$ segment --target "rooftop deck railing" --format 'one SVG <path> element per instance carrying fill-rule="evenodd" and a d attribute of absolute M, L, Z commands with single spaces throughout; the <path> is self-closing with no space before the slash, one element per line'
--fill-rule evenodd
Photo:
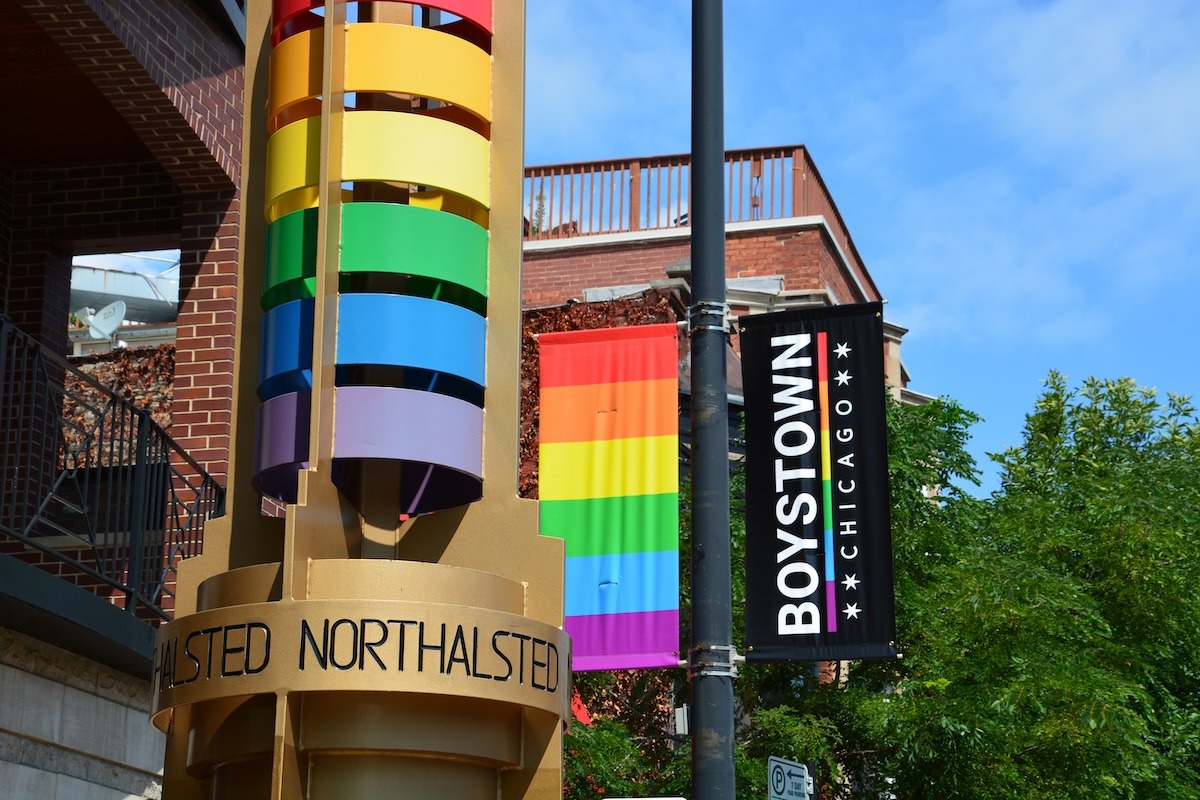
<path fill-rule="evenodd" d="M 48 350 L 0 315 L 0 550 L 91 590 L 149 621 L 171 617 L 175 568 L 180 559 L 200 554 L 205 520 L 223 514 L 224 489 L 144 411 Z"/>
<path fill-rule="evenodd" d="M 689 155 L 662 156 L 525 167 L 524 196 L 525 240 L 540 241 L 687 226 L 689 221 L 691 164 Z M 810 216 L 823 216 L 840 246 L 859 271 L 862 263 L 839 211 L 804 145 L 726 151 L 726 223 L 731 223 Z"/>

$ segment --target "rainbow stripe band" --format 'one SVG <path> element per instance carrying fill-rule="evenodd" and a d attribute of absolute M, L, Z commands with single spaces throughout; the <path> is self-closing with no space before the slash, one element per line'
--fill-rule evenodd
<path fill-rule="evenodd" d="M 597 592 L 567 592 L 564 612 L 567 617 L 668 610 L 678 607 L 678 583 L 660 580 L 661 575 L 678 570 L 678 553 L 674 550 L 648 552 L 620 553 L 566 558 L 566 579 L 567 585 L 599 587 Z"/>
<path fill-rule="evenodd" d="M 343 205 L 341 273 L 385 272 L 433 278 L 458 284 L 486 298 L 488 231 L 484 228 L 457 215 L 414 206 L 384 203 L 356 202 Z"/>
<path fill-rule="evenodd" d="M 650 407 L 670 406 L 677 403 L 678 391 L 678 379 L 672 377 L 663 379 L 627 381 L 613 383 L 547 387 L 542 389 L 543 402 L 549 401 L 562 410 L 560 414 L 540 423 L 540 437 L 549 442 L 581 442 L 593 439 L 622 439 L 654 436 L 656 421 L 651 417 L 608 413 L 597 416 L 592 409 L 598 408 L 621 409 L 634 405 Z"/>
<path fill-rule="evenodd" d="M 678 488 L 678 446 L 677 431 L 667 435 L 566 443 L 542 442 L 540 450 L 539 495 L 542 500 L 574 500 L 588 498 L 668 493 L 676 492 Z M 580 464 L 601 465 L 621 465 L 621 468 L 603 468 L 592 471 L 577 468 Z M 672 425 L 677 428 L 677 417 L 672 413 Z"/>
<path fill-rule="evenodd" d="M 265 213 L 268 224 L 286 214 L 301 208 L 313 207 L 317 203 L 320 162 L 320 117 L 310 117 L 285 125 L 270 136 L 266 146 L 266 190 Z"/>
<path fill-rule="evenodd" d="M 264 314 L 262 325 L 262 337 L 258 393 L 259 399 L 266 400 L 281 394 L 309 389 L 312 385 L 312 353 L 310 348 L 297 347 L 297 342 L 311 341 L 313 333 L 314 300 L 309 299 L 292 301 L 271 309 Z"/>
<path fill-rule="evenodd" d="M 309 436 L 309 420 L 311 408 L 311 391 L 285 393 L 267 400 L 256 409 L 255 450 L 252 483 L 262 494 L 288 502 L 296 502 L 296 473 L 308 466 Z"/>
<path fill-rule="evenodd" d="M 347 294 L 339 298 L 339 321 L 336 360 L 337 365 L 377 365 L 407 367 L 455 375 L 483 387 L 485 382 L 484 319 L 476 314 L 460 307 L 423 298 L 372 294 Z M 264 316 L 258 394 L 264 400 L 283 393 L 312 387 L 311 350 L 296 347 L 296 342 L 311 340 L 313 332 L 313 299 L 289 302 L 268 310 Z M 421 333 L 431 329 L 459 330 L 463 336 L 425 339 Z M 387 320 L 388 336 L 380 336 L 381 320 Z"/>
<path fill-rule="evenodd" d="M 488 39 L 492 29 L 492 0 L 435 0 L 421 4 L 461 18 L 433 28 L 366 21 L 335 28 L 319 9 L 324 0 L 273 0 L 264 199 L 267 228 L 262 306 L 264 310 L 255 483 L 266 494 L 294 502 L 296 473 L 309 458 L 317 281 L 320 257 L 320 227 L 336 220 L 340 249 L 326 251 L 336 299 L 322 317 L 320 335 L 333 350 L 334 411 L 330 431 L 335 483 L 346 492 L 363 479 L 363 464 L 380 459 L 398 463 L 403 514 L 425 513 L 478 500 L 482 487 L 482 404 L 485 376 L 492 61 Z M 434 108 L 399 111 L 326 107 L 330 99 L 365 93 L 384 93 L 437 100 Z M 332 74 L 341 84 L 325 87 L 327 35 L 344 30 L 344 62 Z M 334 208 L 319 209 L 321 173 L 342 183 L 329 199 Z M 335 153 L 321 137 L 326 127 L 342 140 Z M 364 183 L 393 183 L 386 191 L 370 190 Z"/>
<path fill-rule="evenodd" d="M 428 0 L 421 5 L 445 11 L 465 19 L 477 25 L 489 34 L 493 33 L 493 13 L 491 0 Z M 323 5 L 325 0 L 272 0 L 273 26 L 277 29 L 285 25 L 295 17 Z"/>
<path fill-rule="evenodd" d="M 436 117 L 378 111 L 356 111 L 344 115 L 343 178 L 348 181 L 397 181 L 430 186 L 459 194 L 485 207 L 490 202 L 488 172 L 490 146 L 487 139 L 472 131 Z M 317 199 L 320 161 L 320 117 L 311 117 L 282 126 L 267 141 L 267 177 L 265 211 L 267 221 L 272 222 L 290 211 L 313 206 Z M 405 142 L 405 147 L 395 147 L 394 142 Z"/>
<path fill-rule="evenodd" d="M 571 534 L 565 537 L 566 554 L 568 558 L 602 555 L 612 550 L 614 534 L 628 535 L 640 546 L 653 551 L 664 551 L 678 547 L 678 495 L 663 494 L 542 502 L 540 509 L 541 525 L 544 531 L 567 531 Z M 618 549 L 629 550 L 635 544 L 621 541 Z"/>
<path fill-rule="evenodd" d="M 833 519 L 831 446 L 829 422 L 830 416 L 828 369 L 827 332 L 817 332 L 818 393 L 821 425 L 820 433 L 824 550 L 824 571 L 827 629 L 830 633 L 838 630 L 836 598 L 836 582 Z"/>
<path fill-rule="evenodd" d="M 491 58 L 486 52 L 457 37 L 434 30 L 404 25 L 375 24 L 366 23 L 351 26 L 347 29 L 345 87 L 348 92 L 390 91 L 399 92 L 442 101 L 466 110 L 484 121 L 491 121 Z M 428 64 L 439 64 L 439 69 L 427 69 Z"/>
<path fill-rule="evenodd" d="M 456 398 L 422 391 L 399 388 L 367 386 L 363 387 L 340 387 L 335 390 L 335 423 L 334 459 L 384 459 L 403 462 L 406 469 L 401 473 L 400 494 L 405 513 L 418 514 L 473 502 L 482 496 L 482 449 L 483 409 Z"/>
<path fill-rule="evenodd" d="M 410 367 L 456 375 L 483 387 L 485 382 L 485 319 L 461 307 L 424 298 L 365 293 L 341 295 L 338 306 L 338 332 L 336 361 L 338 365 L 378 365 Z"/>
<path fill-rule="evenodd" d="M 485 122 L 491 119 L 490 97 L 491 61 L 486 52 L 457 37 L 434 30 L 404 25 L 363 23 L 350 26 L 347 31 L 344 88 L 346 92 L 399 92 L 437 100 L 464 109 Z M 270 94 L 267 117 L 273 121 L 283 112 L 303 102 L 318 98 L 322 91 L 322 29 L 312 29 L 293 35 L 276 46 L 270 56 Z M 428 69 L 429 63 L 446 65 L 443 69 Z"/>
<path fill-rule="evenodd" d="M 281 42 L 271 52 L 269 62 L 269 78 L 268 123 L 273 129 L 278 127 L 277 121 L 281 112 L 305 101 L 318 99 L 322 92 L 323 31 L 319 28 L 300 32 Z M 319 104 L 310 108 L 314 116 L 320 113 Z"/>
<path fill-rule="evenodd" d="M 404 462 L 400 491 L 407 513 L 415 514 L 472 502 L 482 494 L 482 438 L 483 410 L 458 399 L 426 392 L 385 387 L 341 387 L 335 390 L 335 460 L 385 459 Z M 256 413 L 256 440 L 253 485 L 264 494 L 290 502 L 296 502 L 296 472 L 308 466 L 308 422 L 311 405 L 311 391 L 285 393 L 262 402 Z M 404 426 L 388 423 L 393 420 L 404 420 Z"/>
<path fill-rule="evenodd" d="M 312 10 L 323 5 L 325 0 L 273 0 L 271 43 L 276 47 L 289 38 L 304 31 L 322 27 L 324 17 Z M 474 25 L 490 36 L 493 32 L 493 12 L 491 0 L 428 0 L 421 5 L 451 13 Z"/>
<path fill-rule="evenodd" d="M 611 642 L 623 640 L 652 643 L 679 641 L 679 615 L 677 610 L 658 611 L 569 617 L 563 626 L 573 640 L 572 665 L 576 671 L 589 671 L 627 669 L 634 665 L 641 668 L 674 667 L 680 662 L 678 654 L 669 650 L 649 648 L 644 652 L 633 650 L 614 654 L 599 650 L 595 652 L 579 649 L 590 642 Z"/>
<path fill-rule="evenodd" d="M 323 0 L 272 0 L 272 45 L 277 46 L 286 38 L 301 30 L 320 26 L 323 22 L 323 16 L 312 13 L 312 9 L 323 5 Z"/>
<path fill-rule="evenodd" d="M 483 136 L 453 123 L 435 117 L 382 111 L 358 111 L 344 115 L 343 179 L 350 181 L 396 181 L 430 186 L 460 194 L 487 207 L 490 201 L 490 143 Z M 403 141 L 404 147 L 395 146 Z"/>
<path fill-rule="evenodd" d="M 341 273 L 385 273 L 425 277 L 459 285 L 483 297 L 487 295 L 487 256 L 488 234 L 486 229 L 462 217 L 415 206 L 384 203 L 360 202 L 343 204 Z M 266 310 L 292 300 L 314 297 L 315 288 L 317 209 L 305 209 L 284 215 L 268 226 L 262 304 Z"/>
<path fill-rule="evenodd" d="M 566 333 L 541 336 L 541 407 L 539 485 L 542 534 L 564 538 L 566 554 L 565 628 L 573 639 L 573 667 L 579 670 L 666 666 L 678 663 L 678 399 L 675 325 Z"/>
<path fill-rule="evenodd" d="M 265 259 L 261 305 L 266 310 L 293 300 L 314 298 L 315 292 L 315 278 L 318 216 L 317 209 L 305 209 L 286 214 L 267 226 L 265 244 Z"/>

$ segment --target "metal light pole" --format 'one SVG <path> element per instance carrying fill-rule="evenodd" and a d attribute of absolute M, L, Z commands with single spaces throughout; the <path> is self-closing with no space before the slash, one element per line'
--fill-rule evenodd
<path fill-rule="evenodd" d="M 692 795 L 695 800 L 732 800 L 735 796 L 733 753 L 733 649 L 732 642 L 727 389 L 725 351 L 726 286 L 725 279 L 723 96 L 723 33 L 721 0 L 693 0 L 692 71 L 691 283 L 692 303 L 689 312 L 691 351 L 692 527 L 692 618 L 689 663 L 692 709 Z"/>

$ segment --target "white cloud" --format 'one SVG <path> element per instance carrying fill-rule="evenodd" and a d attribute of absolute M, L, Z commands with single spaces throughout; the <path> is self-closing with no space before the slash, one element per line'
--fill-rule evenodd
<path fill-rule="evenodd" d="M 1138 182 L 1153 182 L 1157 190 L 1188 188 L 1200 177 L 1200 137 L 1196 136 L 1200 107 L 1200 5 L 1191 2 L 1099 3 L 1089 0 L 1060 0 L 1050 3 L 1027 4 L 1009 0 L 951 3 L 945 28 L 914 50 L 914 67 L 944 85 L 948 100 L 962 105 L 1004 135 L 1022 157 L 1067 174 L 1082 185 L 1102 183 L 1118 172 Z"/>

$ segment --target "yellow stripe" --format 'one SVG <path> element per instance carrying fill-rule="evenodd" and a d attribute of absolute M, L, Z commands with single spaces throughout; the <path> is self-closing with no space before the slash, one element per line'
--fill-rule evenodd
<path fill-rule="evenodd" d="M 266 174 L 266 200 L 265 211 L 268 221 L 273 221 L 289 211 L 315 204 L 316 187 L 319 181 L 320 151 L 320 117 L 310 117 L 287 125 L 275 132 L 267 141 Z"/>
<path fill-rule="evenodd" d="M 539 470 L 539 498 L 545 500 L 572 500 L 678 492 L 678 435 L 662 436 L 569 443 L 543 443 L 540 447 Z"/>
<path fill-rule="evenodd" d="M 831 445 L 830 432 L 828 427 L 822 427 L 820 434 L 821 457 L 822 467 L 822 479 L 827 481 L 831 479 L 832 475 Z"/>
<path fill-rule="evenodd" d="M 405 25 L 374 23 L 358 23 L 347 27 L 345 87 L 347 92 L 390 92 L 416 95 L 446 102 L 467 110 L 486 121 L 491 120 L 491 58 L 487 53 L 470 43 L 451 35 L 434 30 Z"/>
<path fill-rule="evenodd" d="M 344 120 L 343 179 L 350 181 L 396 181 L 430 186 L 459 193 L 489 208 L 490 144 L 483 136 L 449 122 L 419 115 L 381 111 L 359 111 L 346 114 Z"/>

